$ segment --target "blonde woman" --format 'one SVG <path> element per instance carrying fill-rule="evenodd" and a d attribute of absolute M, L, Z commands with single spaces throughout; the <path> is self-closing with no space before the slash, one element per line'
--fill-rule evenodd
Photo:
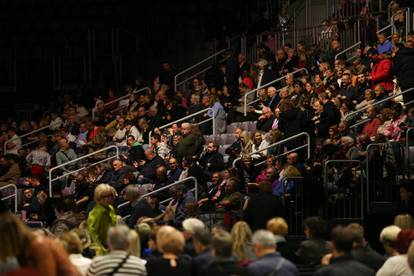
<path fill-rule="evenodd" d="M 185 241 L 184 236 L 181 232 L 170 226 L 162 226 L 158 231 L 156 235 L 156 242 L 158 250 L 162 253 L 162 257 L 155 257 L 149 259 L 146 265 L 147 271 L 147 275 L 150 276 L 166 275 L 171 276 L 188 276 L 192 275 L 191 266 L 191 262 L 186 259 L 179 256 L 183 250 L 185 245 Z"/>
<path fill-rule="evenodd" d="M 414 227 L 414 221 L 410 214 L 400 214 L 396 216 L 394 220 L 394 225 L 398 226 L 399 227 L 403 230 L 404 229 L 413 229 Z"/>
<path fill-rule="evenodd" d="M 252 232 L 248 224 L 244 221 L 240 221 L 235 223 L 231 230 L 231 235 L 233 242 L 233 254 L 242 264 L 245 263 L 245 264 L 249 262 L 255 258 L 253 253 L 252 246 Z"/>
<path fill-rule="evenodd" d="M 244 130 L 245 131 L 242 131 L 240 135 L 241 147 L 241 156 L 247 155 L 251 153 L 253 148 L 253 144 L 250 138 L 250 136 L 249 132 Z"/>
<path fill-rule="evenodd" d="M 116 224 L 116 216 L 114 208 L 112 205 L 114 199 L 117 195 L 115 189 L 108 184 L 99 184 L 96 188 L 94 194 L 94 200 L 96 204 L 88 216 L 87 222 L 88 226 L 88 230 L 91 236 L 92 241 L 98 248 L 103 249 L 107 248 L 107 235 L 108 229 Z"/>

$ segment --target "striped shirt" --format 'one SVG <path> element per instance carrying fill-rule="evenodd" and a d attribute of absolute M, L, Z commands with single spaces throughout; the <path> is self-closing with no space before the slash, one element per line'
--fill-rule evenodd
<path fill-rule="evenodd" d="M 117 268 L 119 264 L 123 261 L 126 256 L 127 252 L 123 251 L 115 251 L 103 256 L 98 256 L 93 259 L 91 264 L 86 275 L 91 276 L 102 276 L 107 275 Z M 137 276 L 145 276 L 148 274 L 146 272 L 145 261 L 135 256 L 130 255 L 126 261 L 122 265 L 114 275 L 115 276 L 128 276 L 132 275 Z"/>

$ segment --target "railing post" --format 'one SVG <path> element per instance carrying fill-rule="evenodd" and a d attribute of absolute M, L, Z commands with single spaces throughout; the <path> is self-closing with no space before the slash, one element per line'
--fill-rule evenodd
<path fill-rule="evenodd" d="M 18 192 L 17 186 L 14 184 L 8 184 L 0 188 L 0 191 L 8 188 L 12 188 L 14 192 L 14 194 L 10 195 L 8 195 L 0 199 L 1 200 L 5 200 L 13 197 L 14 199 L 14 213 L 17 213 L 18 207 L 17 190 Z"/>
<path fill-rule="evenodd" d="M 64 163 L 56 166 L 49 169 L 49 195 L 51 198 L 52 194 L 52 182 L 63 177 L 67 176 L 76 172 L 78 172 L 87 168 L 87 166 L 77 170 L 67 173 L 55 178 L 52 178 L 53 175 L 52 172 L 60 168 L 63 168 L 68 165 L 71 164 L 75 163 L 79 161 L 90 157 L 100 152 L 106 151 L 110 149 L 114 149 L 115 148 L 116 153 L 115 157 L 119 159 L 119 149 L 116 145 L 112 145 L 107 147 L 100 149 L 96 151 L 82 156 Z M 111 158 L 106 158 L 95 163 L 92 165 L 96 165 L 103 162 L 107 161 L 111 159 L 114 159 L 114 157 L 109 157 Z"/>

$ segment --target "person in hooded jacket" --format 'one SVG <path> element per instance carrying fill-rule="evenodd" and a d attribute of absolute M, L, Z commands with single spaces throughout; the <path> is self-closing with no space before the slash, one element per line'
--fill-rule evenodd
<path fill-rule="evenodd" d="M 394 87 L 393 81 L 392 68 L 392 62 L 388 55 L 378 54 L 376 49 L 370 48 L 367 54 L 373 61 L 373 65 L 371 71 L 371 78 L 373 87 L 379 84 L 383 86 L 385 91 L 388 93 L 392 92 Z"/>

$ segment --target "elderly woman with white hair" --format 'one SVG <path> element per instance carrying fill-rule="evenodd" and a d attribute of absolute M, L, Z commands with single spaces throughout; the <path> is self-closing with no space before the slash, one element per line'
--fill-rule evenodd
<path fill-rule="evenodd" d="M 348 136 L 345 136 L 340 139 L 340 141 L 341 145 L 347 159 L 349 160 L 353 160 L 357 159 L 361 156 L 361 152 L 360 151 L 355 145 L 354 139 L 352 137 Z"/>

